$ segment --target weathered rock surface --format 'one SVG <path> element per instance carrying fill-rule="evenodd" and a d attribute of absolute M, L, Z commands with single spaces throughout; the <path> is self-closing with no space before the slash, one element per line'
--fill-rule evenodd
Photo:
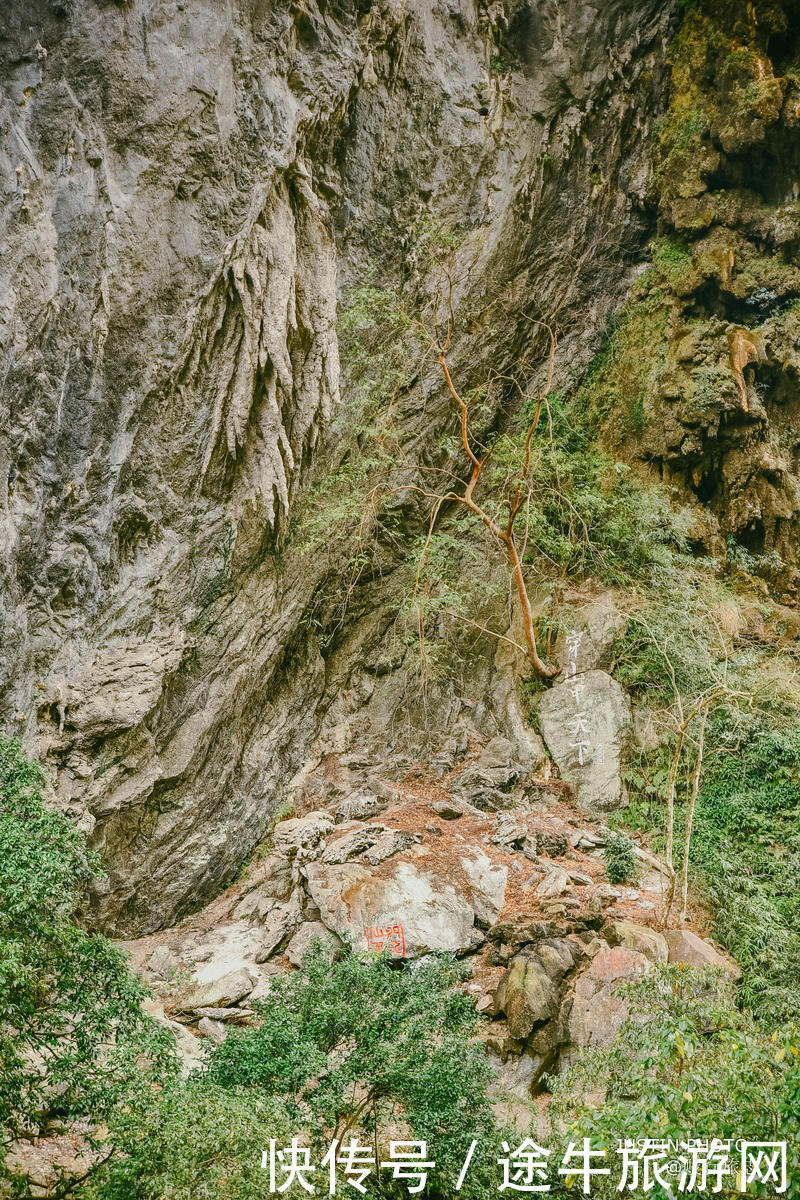
<path fill-rule="evenodd" d="M 430 733 L 430 712 L 448 732 L 466 710 L 461 687 L 445 686 L 431 704 L 409 705 L 409 673 L 385 637 L 405 594 L 388 553 L 356 608 L 329 620 L 339 633 L 321 654 L 316 591 L 323 575 L 341 576 L 351 550 L 304 555 L 293 523 L 312 479 L 335 466 L 349 416 L 339 368 L 337 300 L 377 268 L 389 282 L 412 260 L 409 238 L 422 215 L 473 234 L 480 252 L 457 304 L 460 313 L 513 284 L 514 304 L 494 325 L 453 346 L 453 365 L 468 386 L 516 361 L 531 332 L 525 308 L 559 295 L 567 333 L 559 351 L 570 365 L 587 361 L 649 231 L 643 212 L 644 150 L 657 105 L 671 5 L 659 0 L 568 1 L 556 8 L 395 5 L 368 1 L 329 9 L 201 0 L 190 7 L 7 0 L 2 13 L 0 155 L 7 186 L 0 211 L 0 347 L 4 387 L 0 410 L 0 720 L 49 761 L 59 802 L 89 829 L 110 873 L 94 895 L 93 920 L 124 935 L 155 930 L 205 902 L 229 881 L 263 834 L 317 740 L 348 743 L 351 719 L 383 750 L 403 724 L 411 758 Z M 440 381 L 430 374 L 398 406 L 394 423 L 405 448 L 423 440 L 443 467 L 452 413 Z M 487 661 L 471 713 L 487 735 L 529 742 L 504 670 Z M 417 538 L 417 515 L 409 498 L 398 501 L 400 537 Z M 484 781 L 489 802 L 502 802 L 511 779 Z M 580 258 L 600 238 L 604 253 Z"/>
<path fill-rule="evenodd" d="M 474 905 L 466 887 L 459 887 L 426 866 L 423 858 L 415 862 L 403 861 L 388 865 L 388 874 L 380 875 L 365 866 L 349 863 L 337 867 L 314 862 L 306 868 L 309 892 L 320 911 L 322 922 L 339 937 L 349 937 L 356 948 L 363 949 L 369 944 L 370 930 L 402 927 L 404 956 L 413 956 L 430 950 L 459 951 L 470 948 L 475 915 Z"/>
<path fill-rule="evenodd" d="M 665 935 L 647 926 L 641 926 L 629 921 L 616 920 L 609 923 L 603 931 L 605 938 L 611 946 L 620 946 L 643 955 L 653 963 L 666 963 L 669 959 L 669 934 Z"/>
<path fill-rule="evenodd" d="M 509 1031 L 512 1037 L 522 1040 L 527 1038 L 534 1027 L 548 1021 L 555 1016 L 558 1006 L 558 990 L 540 962 L 533 958 L 517 957 L 510 964 L 496 992 L 495 1001 L 498 1010 L 505 1013 Z"/>
<path fill-rule="evenodd" d="M 212 1007 L 228 1007 L 236 1003 L 251 993 L 258 978 L 246 968 L 197 985 L 186 997 L 182 1006 L 186 1011 Z"/>
<path fill-rule="evenodd" d="M 665 936 L 668 947 L 668 959 L 670 963 L 684 964 L 692 967 L 701 968 L 707 966 L 724 969 L 737 979 L 741 978 L 741 970 L 735 962 L 719 953 L 713 945 L 690 930 L 667 930 Z"/>
<path fill-rule="evenodd" d="M 623 946 L 598 951 L 589 965 L 577 978 L 568 1023 L 569 1042 L 579 1048 L 608 1045 L 628 1015 L 629 1006 L 624 996 L 618 994 L 618 986 L 622 981 L 635 979 L 651 968 L 650 960 L 644 955 Z"/>
<path fill-rule="evenodd" d="M 291 938 L 286 948 L 286 956 L 294 966 L 299 966 L 306 951 L 314 944 L 319 943 L 331 962 L 335 958 L 341 944 L 338 938 L 329 931 L 320 921 L 305 922 Z"/>
<path fill-rule="evenodd" d="M 626 694 L 620 684 L 604 671 L 589 670 L 557 684 L 544 694 L 538 706 L 543 736 L 563 778 L 574 788 L 577 804 L 588 811 L 608 811 L 619 807 L 626 801 L 621 774 L 622 761 L 632 726 L 631 710 Z"/>

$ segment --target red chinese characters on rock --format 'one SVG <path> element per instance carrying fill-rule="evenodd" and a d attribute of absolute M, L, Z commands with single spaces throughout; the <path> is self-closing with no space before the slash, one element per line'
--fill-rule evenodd
<path fill-rule="evenodd" d="M 405 957 L 405 942 L 403 925 L 398 924 L 388 927 L 364 927 L 367 949 L 380 953 L 386 951 L 396 957 Z"/>

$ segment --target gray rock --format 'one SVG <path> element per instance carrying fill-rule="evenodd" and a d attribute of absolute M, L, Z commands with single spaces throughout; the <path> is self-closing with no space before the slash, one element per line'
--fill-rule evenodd
<path fill-rule="evenodd" d="M 611 676 L 602 671 L 592 670 L 552 687 L 540 701 L 539 712 L 543 736 L 563 778 L 574 788 L 577 804 L 589 811 L 606 811 L 621 807 L 626 798 L 621 776 L 621 766 L 631 727 L 630 705 L 623 689 Z"/>
<path fill-rule="evenodd" d="M 514 759 L 514 747 L 506 738 L 496 737 L 489 742 L 476 761 L 467 765 L 450 785 L 451 792 L 483 811 L 491 812 L 510 807 L 513 802 L 511 794 L 517 782 L 528 775 L 528 769 Z"/>
<path fill-rule="evenodd" d="M 336 866 L 315 862 L 306 867 L 309 892 L 319 909 L 323 923 L 340 937 L 349 937 L 356 949 L 377 948 L 379 942 L 388 946 L 400 957 L 413 957 L 432 950 L 459 951 L 470 949 L 474 918 L 473 899 L 453 883 L 441 877 L 421 859 L 415 862 L 399 860 L 382 877 L 360 864 L 352 863 Z M 392 936 L 391 930 L 402 931 Z"/>
<path fill-rule="evenodd" d="M 642 214 L 647 147 L 673 6 L 657 0 L 601 5 L 585 0 L 536 7 L 529 32 L 526 8 L 497 6 L 384 4 L 357 21 L 348 6 L 218 3 L 146 5 L 4 1 L 0 153 L 3 164 L 0 348 L 4 386 L 0 442 L 0 719 L 49 759 L 55 794 L 85 820 L 109 873 L 92 897 L 92 923 L 126 937 L 152 932 L 219 893 L 266 833 L 291 778 L 316 753 L 352 753 L 351 761 L 419 760 L 437 724 L 448 735 L 469 710 L 483 730 L 524 728 L 497 686 L 497 654 L 481 654 L 471 677 L 418 699 L 413 668 L 398 655 L 394 617 L 402 603 L 395 572 L 379 570 L 362 584 L 363 605 L 343 606 L 335 659 L 325 666 L 313 620 L 321 583 L 347 574 L 352 548 L 325 525 L 318 548 L 304 518 L 310 487 L 342 461 L 363 381 L 340 371 L 336 302 L 364 279 L 364 263 L 395 255 L 406 215 L 424 210 L 445 226 L 459 213 L 488 233 L 457 302 L 459 321 L 478 295 L 514 279 L 521 295 L 569 296 L 570 317 L 559 352 L 580 373 L 629 283 L 629 268 L 651 231 Z M 452 400 L 429 371 L 397 413 L 397 444 L 411 484 L 422 445 L 426 468 L 451 470 Z M 487 375 L 531 329 L 513 305 L 499 323 L 455 338 L 452 366 L 458 377 Z M 573 265 L 594 246 L 599 211 L 610 234 L 592 271 L 573 281 Z M 487 73 L 487 61 L 506 38 L 514 70 Z M 412 238 L 404 249 L 414 286 L 428 284 Z M 417 526 L 403 519 L 396 551 L 402 559 Z M 489 429 L 507 398 L 487 398 Z M 505 784 L 485 792 L 490 803 L 505 803 Z M 498 564 L 496 595 L 505 595 L 507 575 Z M 351 745 L 358 730 L 372 745 Z"/>
<path fill-rule="evenodd" d="M 431 806 L 432 810 L 444 820 L 456 820 L 463 816 L 464 812 L 464 806 L 449 798 L 435 800 Z"/>
<path fill-rule="evenodd" d="M 321 853 L 324 848 L 324 838 L 334 827 L 334 821 L 330 814 L 324 811 L 318 811 L 296 818 L 292 818 L 278 822 L 273 829 L 273 845 L 276 852 L 292 858 L 300 852 L 304 857 Z"/>
<path fill-rule="evenodd" d="M 542 900 L 551 900 L 562 896 L 568 890 L 569 884 L 567 873 L 559 868 L 555 868 L 547 873 L 538 885 L 535 892 L 536 896 Z"/>
<path fill-rule="evenodd" d="M 335 813 L 336 823 L 342 823 L 353 820 L 367 820 L 379 813 L 386 807 L 386 801 L 371 793 L 357 793 L 344 800 L 336 807 Z"/>
<path fill-rule="evenodd" d="M 509 1031 L 512 1037 L 522 1040 L 528 1037 L 534 1027 L 549 1020 L 557 1014 L 558 992 L 551 978 L 537 960 L 519 955 L 512 960 L 495 993 L 496 1011 L 505 1013 Z"/>
<path fill-rule="evenodd" d="M 508 872 L 505 866 L 494 864 L 483 850 L 475 849 L 460 857 L 461 864 L 467 876 L 471 890 L 475 920 L 485 926 L 489 926 L 497 920 L 504 904 Z"/>
<path fill-rule="evenodd" d="M 180 959 L 175 953 L 165 946 L 159 946 L 153 952 L 146 962 L 146 968 L 155 977 L 162 980 L 168 980 L 179 971 L 181 964 Z"/>
<path fill-rule="evenodd" d="M 286 941 L 297 927 L 301 919 L 298 904 L 291 903 L 274 907 L 267 915 L 263 925 L 260 948 L 256 956 L 256 962 L 261 963 L 266 962 Z"/>
<path fill-rule="evenodd" d="M 371 848 L 380 839 L 385 827 L 378 825 L 372 825 L 367 827 L 362 827 L 328 841 L 321 857 L 323 862 L 330 864 L 340 864 L 360 855 Z"/>
<path fill-rule="evenodd" d="M 330 932 L 320 921 L 305 922 L 292 937 L 286 948 L 286 956 L 294 966 L 299 967 L 303 956 L 313 943 L 320 943 L 329 961 L 333 962 L 339 951 L 341 944 L 340 939 Z"/>
<path fill-rule="evenodd" d="M 619 992 L 618 985 L 623 981 L 637 978 L 651 969 L 651 963 L 647 956 L 619 946 L 599 951 L 576 980 L 568 1024 L 568 1034 L 571 1044 L 579 1048 L 608 1046 L 629 1014 L 629 1003 Z"/>
<path fill-rule="evenodd" d="M 603 928 L 603 935 L 611 946 L 619 945 L 643 955 L 654 963 L 667 963 L 669 956 L 668 940 L 663 934 L 647 926 L 641 926 L 626 920 L 615 920 Z"/>
<path fill-rule="evenodd" d="M 709 966 L 725 970 L 736 980 L 741 979 L 742 973 L 738 965 L 731 959 L 723 955 L 710 943 L 689 930 L 672 929 L 666 931 L 664 936 L 668 947 L 668 962 L 673 963 L 680 963 L 698 968 Z"/>
<path fill-rule="evenodd" d="M 242 1023 L 255 1016 L 255 1010 L 238 1007 L 201 1007 L 194 1010 L 196 1016 L 218 1022 Z"/>
<path fill-rule="evenodd" d="M 198 1030 L 202 1036 L 208 1038 L 217 1044 L 224 1042 L 227 1035 L 227 1031 L 224 1025 L 220 1021 L 204 1016 L 198 1021 Z"/>
<path fill-rule="evenodd" d="M 230 1007 L 251 993 L 257 981 L 256 975 L 245 967 L 216 979 L 212 979 L 193 988 L 181 1005 L 183 1011 L 195 1011 L 199 1008 L 222 1007 Z"/>
<path fill-rule="evenodd" d="M 397 830 L 387 830 L 378 838 L 373 846 L 364 855 L 366 861 L 375 866 L 398 853 L 404 852 L 420 841 L 420 836 L 407 831 Z"/>
<path fill-rule="evenodd" d="M 596 669 L 608 670 L 611 665 L 611 651 L 613 643 L 627 629 L 628 616 L 618 608 L 611 593 L 605 592 L 575 614 L 574 627 L 568 633 L 560 635 L 556 645 L 556 656 L 564 668 L 574 667 L 577 674 Z"/>

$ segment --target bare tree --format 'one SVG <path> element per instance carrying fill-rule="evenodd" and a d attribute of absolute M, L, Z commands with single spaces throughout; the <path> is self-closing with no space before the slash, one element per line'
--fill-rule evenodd
<path fill-rule="evenodd" d="M 441 331 L 434 303 L 434 331 L 430 338 L 449 393 L 458 408 L 461 446 L 469 474 L 467 479 L 443 494 L 417 489 L 434 501 L 428 521 L 428 532 L 420 562 L 425 562 L 441 507 L 450 502 L 460 503 L 483 524 L 505 557 L 519 602 L 525 642 L 523 649 L 531 665 L 544 678 L 553 678 L 560 669 L 545 662 L 538 651 L 533 614 L 516 529 L 517 520 L 530 495 L 532 443 L 545 403 L 552 389 L 557 341 L 553 322 L 542 320 L 533 322 L 546 332 L 549 344 L 545 382 L 538 392 L 534 410 L 526 433 L 520 464 L 500 505 L 501 516 L 493 515 L 475 499 L 476 485 L 489 459 L 489 454 L 476 444 L 470 429 L 470 407 L 454 384 L 448 363 L 448 356 L 455 328 L 452 278 L 448 275 L 446 329 Z M 513 380 L 521 394 L 525 396 L 518 382 Z"/>

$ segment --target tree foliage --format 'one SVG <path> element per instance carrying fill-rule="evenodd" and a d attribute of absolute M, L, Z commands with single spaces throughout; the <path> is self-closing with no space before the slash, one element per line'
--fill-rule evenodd
<path fill-rule="evenodd" d="M 17 1139 L 44 1137 L 53 1121 L 86 1118 L 97 1124 L 153 1080 L 169 1073 L 172 1065 L 171 1039 L 145 1016 L 140 1006 L 145 990 L 127 966 L 124 955 L 102 936 L 86 933 L 74 920 L 86 886 L 97 865 L 82 836 L 65 815 L 45 806 L 42 796 L 45 773 L 25 756 L 18 742 L 0 737 L 0 986 L 0 1112 L 4 1155 Z M 25 1184 L 0 1162 L 0 1179 L 9 1179 L 11 1188 L 24 1189 Z"/>

